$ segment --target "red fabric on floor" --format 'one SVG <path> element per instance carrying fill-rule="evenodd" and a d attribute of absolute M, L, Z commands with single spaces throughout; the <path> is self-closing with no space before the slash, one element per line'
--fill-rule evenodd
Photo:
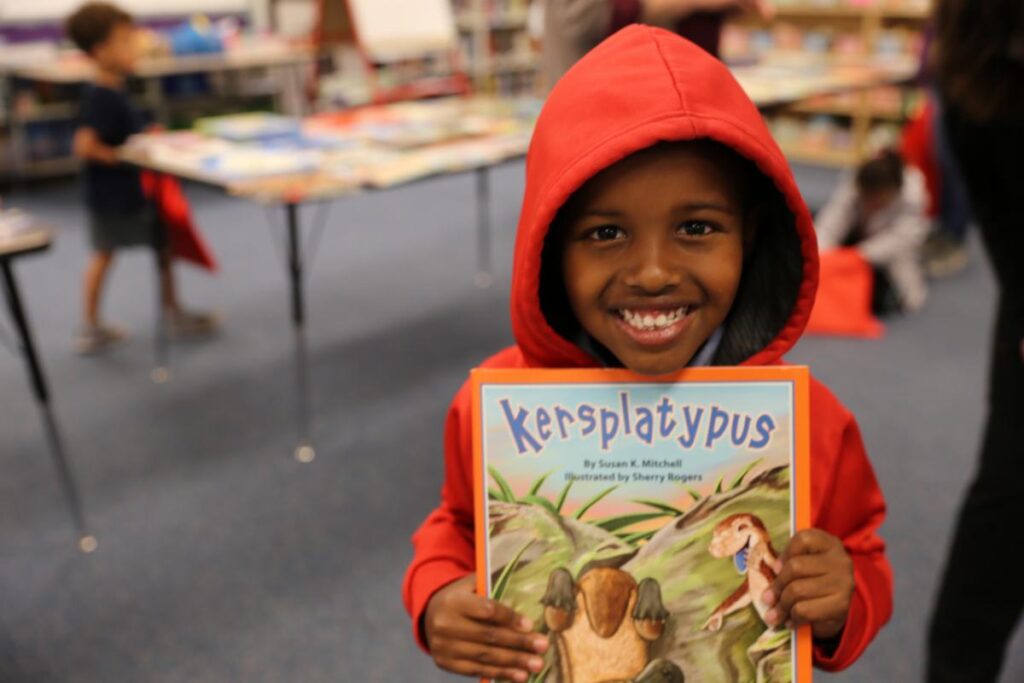
<path fill-rule="evenodd" d="M 871 311 L 874 276 L 871 266 L 855 248 L 841 248 L 820 253 L 820 264 L 818 294 L 806 330 L 808 334 L 844 336 L 860 338 L 880 338 L 884 332 L 884 326 Z"/>

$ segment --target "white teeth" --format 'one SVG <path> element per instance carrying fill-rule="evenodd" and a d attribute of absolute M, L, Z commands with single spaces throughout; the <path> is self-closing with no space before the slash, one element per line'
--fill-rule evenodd
<path fill-rule="evenodd" d="M 642 330 L 663 329 L 675 324 L 685 317 L 689 311 L 689 307 L 684 306 L 674 310 L 656 315 L 645 315 L 626 309 L 621 309 L 620 313 L 625 322 L 636 329 Z"/>

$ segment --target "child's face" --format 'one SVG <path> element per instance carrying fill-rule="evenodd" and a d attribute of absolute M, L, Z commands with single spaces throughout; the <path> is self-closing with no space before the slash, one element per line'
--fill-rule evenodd
<path fill-rule="evenodd" d="M 629 369 L 644 374 L 666 374 L 684 368 L 708 337 L 724 322 L 735 297 L 742 273 L 745 242 L 752 237 L 753 225 L 748 227 L 739 165 L 722 151 L 703 144 L 661 145 L 638 153 L 595 175 L 573 198 L 569 210 L 563 249 L 563 273 L 570 306 L 581 326 Z"/>
<path fill-rule="evenodd" d="M 101 67 L 109 71 L 123 75 L 129 74 L 133 71 L 137 57 L 137 33 L 134 24 L 125 22 L 115 25 L 106 40 L 92 49 L 92 56 Z"/>

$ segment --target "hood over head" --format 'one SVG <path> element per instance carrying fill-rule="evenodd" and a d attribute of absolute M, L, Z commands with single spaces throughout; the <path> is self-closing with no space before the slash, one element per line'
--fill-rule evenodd
<path fill-rule="evenodd" d="M 765 180 L 764 210 L 752 249 L 745 262 L 742 279 L 713 362 L 717 364 L 767 364 L 777 361 L 799 338 L 807 322 L 816 292 L 818 263 L 813 222 L 784 157 L 769 132 L 758 110 L 722 63 L 689 41 L 663 29 L 634 25 L 615 33 L 585 56 L 554 87 L 540 114 L 527 157 L 525 194 L 520 215 L 514 259 L 511 304 L 513 331 L 528 364 L 543 367 L 587 367 L 601 364 L 598 359 L 556 331 L 544 312 L 553 296 L 565 295 L 561 283 L 542 282 L 545 240 L 558 211 L 586 181 L 627 156 L 661 142 L 709 139 L 728 147 L 753 164 Z"/>

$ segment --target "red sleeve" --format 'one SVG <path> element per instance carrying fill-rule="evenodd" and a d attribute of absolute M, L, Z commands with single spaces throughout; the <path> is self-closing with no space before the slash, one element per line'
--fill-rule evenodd
<path fill-rule="evenodd" d="M 422 616 L 430 599 L 436 591 L 475 570 L 471 427 L 469 383 L 465 383 L 456 395 L 449 410 L 444 433 L 445 478 L 442 488 L 440 505 L 431 512 L 413 536 L 414 556 L 405 576 L 403 588 L 404 603 L 412 618 L 415 637 L 421 648 L 427 650 L 426 640 L 421 628 Z"/>
<path fill-rule="evenodd" d="M 638 22 L 641 14 L 641 0 L 611 0 L 612 4 L 612 18 L 609 35 L 631 24 Z"/>
<path fill-rule="evenodd" d="M 840 538 L 854 563 L 855 589 L 845 628 L 834 650 L 830 652 L 819 646 L 815 647 L 814 664 L 825 671 L 837 671 L 847 668 L 859 658 L 892 614 L 893 573 L 885 553 L 885 543 L 877 533 L 884 520 L 886 509 L 885 501 L 866 453 L 855 419 L 824 386 L 814 380 L 811 391 L 812 450 L 812 502 L 814 526 Z"/>

